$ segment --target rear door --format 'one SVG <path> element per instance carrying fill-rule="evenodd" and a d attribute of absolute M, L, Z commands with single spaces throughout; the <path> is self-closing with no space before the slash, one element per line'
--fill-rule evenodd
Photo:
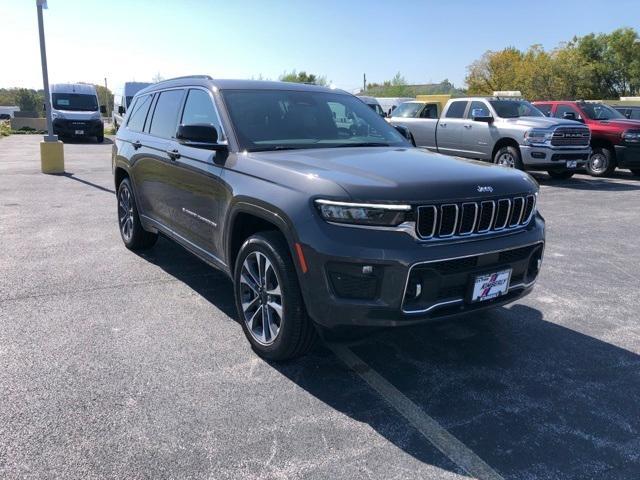
<path fill-rule="evenodd" d="M 437 125 L 436 138 L 438 151 L 445 154 L 465 156 L 465 150 L 462 137 L 464 126 L 467 121 L 465 115 L 469 102 L 468 100 L 455 100 L 450 102 L 444 113 Z"/>
<path fill-rule="evenodd" d="M 175 137 L 177 129 L 178 117 L 185 92 L 183 88 L 166 90 L 156 93 L 145 127 L 145 134 L 142 139 L 141 157 L 134 166 L 134 173 L 146 214 L 161 225 L 170 229 L 175 230 L 175 222 L 180 212 L 175 200 L 176 179 L 174 161 L 171 156 L 171 151 L 175 149 Z"/>

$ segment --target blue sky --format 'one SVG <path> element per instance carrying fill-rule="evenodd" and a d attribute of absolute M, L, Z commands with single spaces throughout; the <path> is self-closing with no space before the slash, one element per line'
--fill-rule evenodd
<path fill-rule="evenodd" d="M 497 50 L 509 46 L 524 48 L 536 43 L 551 48 L 575 35 L 609 31 L 626 25 L 640 30 L 640 0 L 569 0 L 503 1 L 439 0 L 367 1 L 237 0 L 227 1 L 185 0 L 48 0 L 49 9 L 44 12 L 51 82 L 82 81 L 102 83 L 107 76 L 110 86 L 129 80 L 145 81 L 160 73 L 164 78 L 193 73 L 207 73 L 220 78 L 251 78 L 259 75 L 275 80 L 285 70 L 297 69 L 324 75 L 339 87 L 349 90 L 359 88 L 365 71 L 369 81 L 380 82 L 400 71 L 411 84 L 446 79 L 463 86 L 467 66 L 489 49 Z M 3 43 L 0 65 L 0 87 L 20 86 L 41 87 L 35 0 L 0 0 L 0 21 Z"/>

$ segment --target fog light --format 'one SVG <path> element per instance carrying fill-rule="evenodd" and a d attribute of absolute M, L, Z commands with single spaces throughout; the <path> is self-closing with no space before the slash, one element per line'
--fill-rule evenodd
<path fill-rule="evenodd" d="M 371 275 L 373 272 L 373 266 L 363 266 L 362 269 L 362 273 L 365 275 Z"/>

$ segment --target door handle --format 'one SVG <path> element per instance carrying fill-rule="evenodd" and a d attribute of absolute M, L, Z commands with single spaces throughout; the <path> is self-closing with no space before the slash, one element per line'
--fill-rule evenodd
<path fill-rule="evenodd" d="M 441 127 L 445 127 L 448 125 L 445 123 L 440 123 L 439 126 Z"/>
<path fill-rule="evenodd" d="M 141 141 L 137 140 L 132 143 L 134 149 L 136 150 L 142 147 Z"/>
<path fill-rule="evenodd" d="M 468 124 L 465 124 L 464 127 L 468 129 L 472 128 L 472 125 Z"/>
<path fill-rule="evenodd" d="M 174 150 L 169 150 L 166 152 L 168 155 L 170 159 L 175 160 L 179 158 L 180 158 L 181 155 L 177 149 L 172 149 Z"/>

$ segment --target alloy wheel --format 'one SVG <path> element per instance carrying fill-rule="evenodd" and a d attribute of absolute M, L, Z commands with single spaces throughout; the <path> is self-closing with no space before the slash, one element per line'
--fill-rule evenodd
<path fill-rule="evenodd" d="M 243 263 L 240 278 L 240 295 L 244 321 L 248 330 L 253 338 L 262 345 L 272 345 L 278 336 L 284 319 L 282 299 L 281 282 L 273 265 L 266 255 L 258 251 L 254 251 L 247 256 Z"/>
<path fill-rule="evenodd" d="M 119 192 L 118 201 L 118 216 L 121 233 L 126 242 L 130 242 L 133 234 L 134 217 L 133 212 L 133 204 L 130 189 L 125 185 L 123 185 Z"/>
<path fill-rule="evenodd" d="M 514 157 L 511 153 L 507 152 L 503 152 L 498 158 L 496 162 L 496 164 L 504 167 L 514 168 L 515 166 L 515 159 Z"/>

